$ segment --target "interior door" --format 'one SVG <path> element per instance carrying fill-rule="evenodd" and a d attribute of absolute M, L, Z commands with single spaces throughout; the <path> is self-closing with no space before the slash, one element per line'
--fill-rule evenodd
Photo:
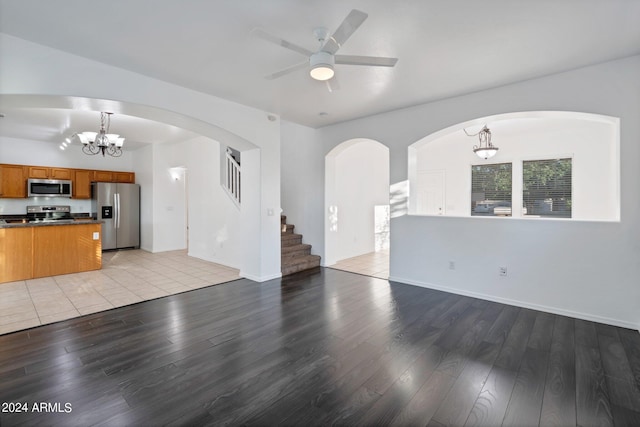
<path fill-rule="evenodd" d="M 418 214 L 429 215 L 445 215 L 445 170 L 435 170 L 433 171 L 427 171 L 419 172 L 417 177 L 418 183 L 417 204 Z"/>

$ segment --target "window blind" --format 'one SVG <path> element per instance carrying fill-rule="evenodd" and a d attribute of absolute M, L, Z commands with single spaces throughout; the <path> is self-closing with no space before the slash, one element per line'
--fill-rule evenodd
<path fill-rule="evenodd" d="M 572 206 L 572 158 L 567 158 L 560 159 L 523 161 L 523 214 L 529 216 L 571 218 Z"/>
<path fill-rule="evenodd" d="M 512 190 L 512 163 L 501 163 L 499 164 L 493 164 L 473 165 L 471 177 L 472 179 L 472 189 L 471 212 L 472 216 L 511 216 Z"/>

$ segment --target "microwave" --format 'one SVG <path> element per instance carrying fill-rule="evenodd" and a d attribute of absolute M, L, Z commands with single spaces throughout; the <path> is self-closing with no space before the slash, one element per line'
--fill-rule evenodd
<path fill-rule="evenodd" d="M 28 179 L 27 184 L 27 189 L 28 197 L 66 197 L 70 198 L 72 195 L 72 181 L 68 180 L 33 179 Z"/>

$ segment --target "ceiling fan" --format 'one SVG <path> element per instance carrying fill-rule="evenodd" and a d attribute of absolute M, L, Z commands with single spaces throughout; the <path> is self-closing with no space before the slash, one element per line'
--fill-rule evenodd
<path fill-rule="evenodd" d="M 314 34 L 320 45 L 318 50 L 314 52 L 300 46 L 267 33 L 257 28 L 252 31 L 253 35 L 301 54 L 307 57 L 305 61 L 288 67 L 264 77 L 272 80 L 301 69 L 308 68 L 311 77 L 316 80 L 329 82 L 335 76 L 334 65 L 352 65 L 394 67 L 398 58 L 348 55 L 335 55 L 340 48 L 368 17 L 366 13 L 353 9 L 330 37 L 327 28 L 315 28 Z M 330 91 L 332 87 L 328 85 Z"/>

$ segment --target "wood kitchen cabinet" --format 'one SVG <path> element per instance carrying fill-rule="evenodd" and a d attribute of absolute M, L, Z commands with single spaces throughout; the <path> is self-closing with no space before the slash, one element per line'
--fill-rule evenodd
<path fill-rule="evenodd" d="M 28 166 L 28 178 L 43 179 L 52 179 L 71 180 L 73 170 L 71 169 L 50 167 L 36 166 Z"/>
<path fill-rule="evenodd" d="M 135 172 L 99 170 L 74 169 L 54 167 L 22 165 L 4 164 L 0 164 L 0 198 L 27 198 L 26 180 L 30 178 L 37 179 L 50 179 L 71 180 L 73 184 L 72 189 L 72 197 L 78 199 L 91 199 L 91 182 L 104 182 L 135 183 Z"/>
<path fill-rule="evenodd" d="M 115 172 L 113 173 L 114 177 L 114 182 L 123 183 L 135 183 L 135 174 L 132 172 Z"/>
<path fill-rule="evenodd" d="M 0 252 L 3 262 L 0 272 L 0 283 L 10 282 L 100 269 L 102 265 L 101 224 L 96 222 L 89 224 L 56 225 L 46 226 L 31 226 L 7 228 L 0 228 Z"/>
<path fill-rule="evenodd" d="M 4 228 L 0 229 L 0 252 L 3 256 L 4 263 L 0 269 L 0 283 L 22 280 L 32 277 L 32 263 L 33 241 L 33 228 L 28 227 L 26 228 Z"/>
<path fill-rule="evenodd" d="M 91 184 L 93 176 L 93 170 L 74 170 L 74 175 L 72 193 L 73 191 L 72 197 L 75 199 L 91 199 Z"/>
<path fill-rule="evenodd" d="M 101 242 L 99 238 L 101 231 L 101 224 L 81 224 L 79 225 L 68 225 L 33 227 L 33 278 L 38 278 L 100 269 L 102 252 Z M 94 236 L 99 236 L 95 240 Z"/>
<path fill-rule="evenodd" d="M 94 171 L 93 172 L 93 181 L 100 182 L 113 182 L 113 172 L 111 171 L 96 170 Z"/>
<path fill-rule="evenodd" d="M 73 198 L 80 199 L 87 199 L 91 198 L 91 182 L 110 182 L 131 183 L 135 183 L 135 173 L 131 172 L 108 171 L 98 170 L 75 170 L 75 177 L 73 191 Z"/>
<path fill-rule="evenodd" d="M 131 183 L 135 183 L 135 173 L 131 172 L 113 171 L 95 170 L 94 173 L 93 181 L 100 182 L 108 182 Z"/>
<path fill-rule="evenodd" d="M 26 185 L 25 168 L 21 165 L 0 165 L 0 197 L 7 198 L 26 198 Z"/>

